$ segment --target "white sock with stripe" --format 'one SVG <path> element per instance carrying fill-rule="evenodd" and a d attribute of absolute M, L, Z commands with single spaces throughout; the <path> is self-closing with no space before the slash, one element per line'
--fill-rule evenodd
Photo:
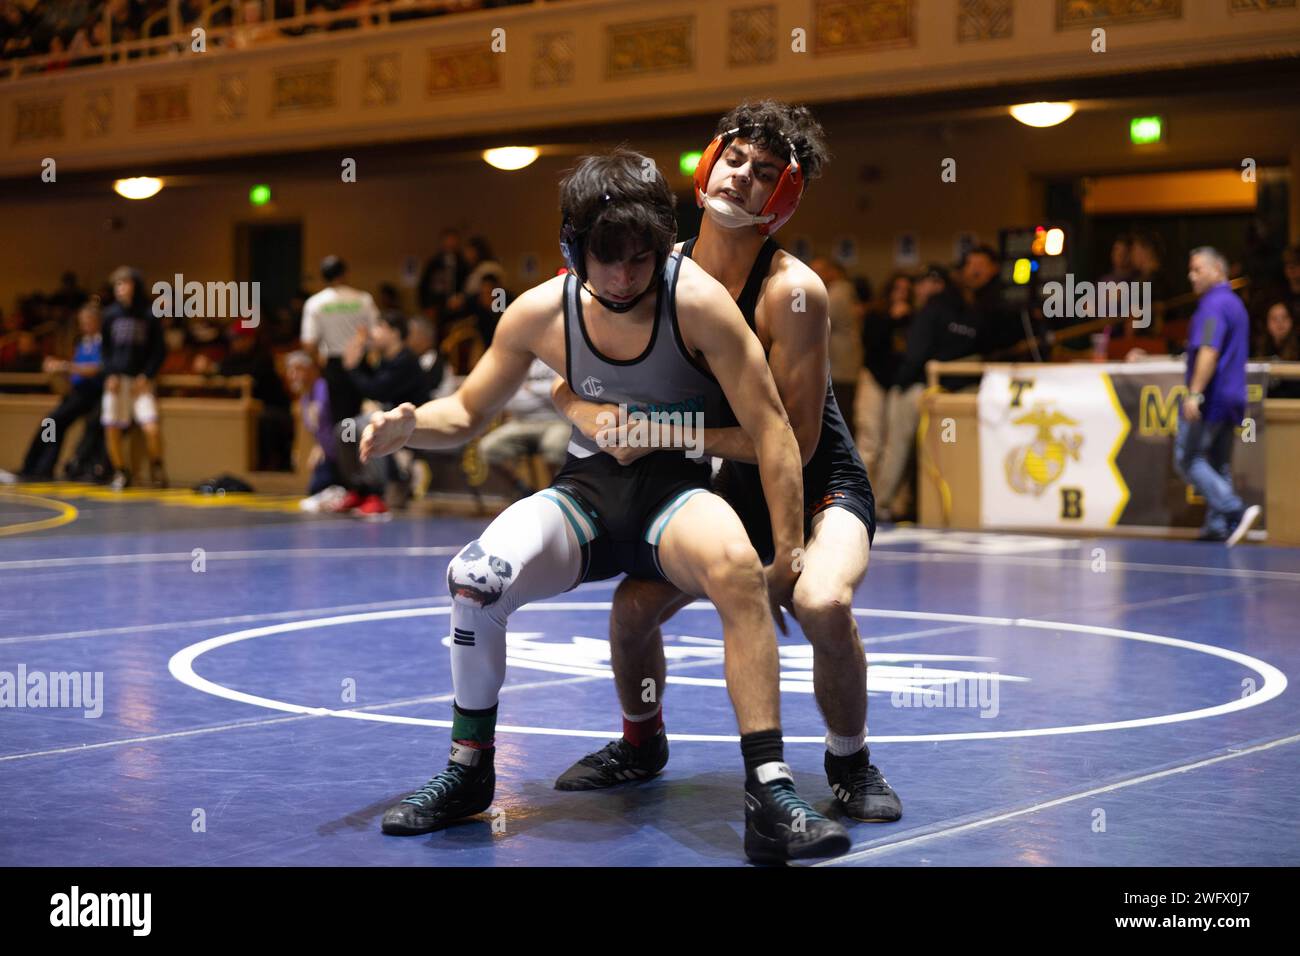
<path fill-rule="evenodd" d="M 839 736 L 829 732 L 825 737 L 827 749 L 833 756 L 840 757 L 852 756 L 862 750 L 865 745 L 866 737 L 865 727 L 862 734 L 851 736 Z"/>

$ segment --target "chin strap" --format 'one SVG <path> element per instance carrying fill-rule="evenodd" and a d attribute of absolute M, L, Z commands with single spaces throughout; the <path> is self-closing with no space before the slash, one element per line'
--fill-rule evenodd
<path fill-rule="evenodd" d="M 647 285 L 646 289 L 628 302 L 618 302 L 606 299 L 598 294 L 589 286 L 584 283 L 583 288 L 607 310 L 617 313 L 624 313 L 629 311 L 639 303 L 655 286 L 657 282 L 653 281 Z"/>
<path fill-rule="evenodd" d="M 747 212 L 735 202 L 720 196 L 704 196 L 703 204 L 706 215 L 717 225 L 723 228 L 735 229 L 761 225 L 771 222 L 775 219 L 775 214 L 754 215 Z"/>

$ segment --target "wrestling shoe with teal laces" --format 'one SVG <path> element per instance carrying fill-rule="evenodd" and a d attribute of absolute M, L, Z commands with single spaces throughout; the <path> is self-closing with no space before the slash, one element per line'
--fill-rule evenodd
<path fill-rule="evenodd" d="M 744 846 L 746 855 L 755 863 L 778 863 L 793 859 L 839 856 L 850 849 L 851 840 L 845 827 L 821 814 L 799 796 L 794 787 L 793 776 L 787 764 L 774 762 L 760 765 L 747 780 L 745 791 L 746 823 Z"/>
<path fill-rule="evenodd" d="M 476 750 L 453 744 L 452 756 L 446 767 L 421 788 L 387 810 L 382 819 L 382 832 L 394 835 L 413 835 L 431 832 L 442 828 L 453 822 L 484 812 L 491 806 L 495 789 L 494 749 Z"/>

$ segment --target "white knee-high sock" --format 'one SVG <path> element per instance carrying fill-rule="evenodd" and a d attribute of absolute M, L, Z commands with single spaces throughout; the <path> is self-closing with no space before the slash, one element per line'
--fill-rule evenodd
<path fill-rule="evenodd" d="M 524 604 L 563 592 L 573 586 L 581 570 L 581 548 L 560 504 L 540 493 L 517 502 L 496 518 L 478 539 L 468 545 L 449 563 L 448 584 L 454 601 L 451 616 L 451 661 L 456 703 L 464 709 L 479 710 L 495 706 L 505 677 L 507 652 L 506 631 L 508 616 Z"/>

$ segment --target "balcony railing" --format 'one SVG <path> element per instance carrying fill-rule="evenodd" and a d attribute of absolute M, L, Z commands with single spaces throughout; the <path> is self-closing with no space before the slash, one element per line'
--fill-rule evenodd
<path fill-rule="evenodd" d="M 207 0 L 191 5 L 188 15 L 182 11 L 180 0 L 167 0 L 166 6 L 147 15 L 140 25 L 138 39 L 114 39 L 115 26 L 108 3 L 102 5 L 102 16 L 84 24 L 75 32 L 89 41 L 81 45 L 74 39 L 67 49 L 32 55 L 6 56 L 0 60 L 0 80 L 46 74 L 72 68 L 102 67 L 150 58 L 175 58 L 191 51 L 196 40 L 194 30 L 202 28 L 205 50 L 240 50 L 293 41 L 304 34 L 355 29 L 385 29 L 396 23 L 468 12 L 542 2 L 547 0 L 356 0 L 335 9 L 327 8 L 322 0 Z M 93 42 L 94 26 L 102 27 L 103 43 Z"/>

